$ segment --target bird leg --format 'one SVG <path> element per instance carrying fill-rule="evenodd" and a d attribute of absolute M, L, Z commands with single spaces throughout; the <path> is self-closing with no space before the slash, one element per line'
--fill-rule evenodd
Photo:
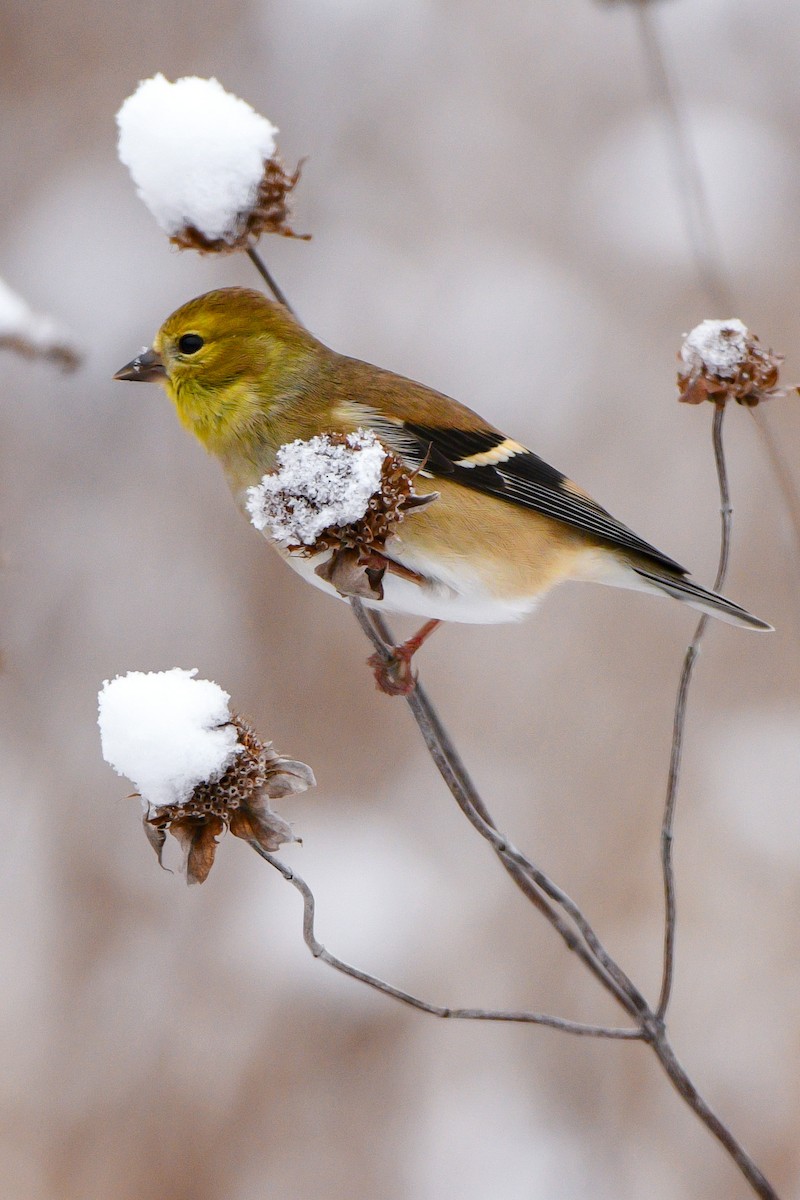
<path fill-rule="evenodd" d="M 416 685 L 416 677 L 411 670 L 411 658 L 441 623 L 437 618 L 427 622 L 411 637 L 401 644 L 393 647 L 389 658 L 385 660 L 378 652 L 370 656 L 368 663 L 373 669 L 378 689 L 388 695 L 395 696 L 409 695 Z"/>

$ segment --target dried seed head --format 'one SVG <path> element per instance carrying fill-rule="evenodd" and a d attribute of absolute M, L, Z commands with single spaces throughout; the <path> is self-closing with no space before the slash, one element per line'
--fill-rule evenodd
<path fill-rule="evenodd" d="M 254 525 L 276 541 L 291 555 L 311 556 L 330 549 L 362 549 L 368 552 L 382 547 L 409 510 L 426 503 L 434 497 L 416 495 L 413 485 L 418 472 L 409 470 L 403 461 L 380 443 L 373 432 L 361 429 L 349 434 L 326 434 L 282 446 L 277 455 L 277 470 L 248 491 L 247 507 Z"/>
<path fill-rule="evenodd" d="M 282 757 L 273 748 L 271 743 L 261 743 L 249 722 L 234 713 L 230 721 L 237 731 L 240 752 L 218 780 L 200 783 L 185 801 L 150 809 L 144 818 L 145 831 L 161 862 L 167 831 L 177 838 L 184 850 L 186 875 L 188 883 L 199 883 L 205 880 L 214 862 L 218 838 L 227 828 L 235 836 L 255 842 L 270 853 L 285 843 L 297 840 L 289 824 L 270 807 L 269 800 L 305 790 L 315 784 L 313 772 L 306 764 Z"/>
<path fill-rule="evenodd" d="M 119 158 L 129 170 L 139 195 L 172 242 L 180 247 L 219 253 L 250 247 L 263 231 L 295 236 L 289 224 L 289 196 L 299 179 L 300 168 L 290 175 L 282 165 L 276 149 L 277 127 L 240 98 L 226 91 L 217 80 L 188 76 L 171 82 L 159 74 L 141 82 L 117 113 Z"/>
<path fill-rule="evenodd" d="M 170 241 L 181 249 L 193 249 L 202 253 L 231 253 L 253 246 L 263 232 L 301 240 L 310 240 L 311 234 L 296 234 L 289 224 L 290 212 L 289 197 L 301 177 L 302 161 L 290 175 L 276 156 L 264 162 L 264 172 L 256 195 L 250 207 L 236 214 L 224 236 L 217 238 L 210 238 L 194 225 L 188 224 L 170 237 Z"/>
<path fill-rule="evenodd" d="M 784 357 L 761 347 L 757 337 L 738 319 L 703 321 L 686 336 L 680 351 L 677 381 L 680 401 L 696 405 L 708 400 L 722 407 L 730 400 L 751 407 L 766 399 L 785 396 L 798 388 L 778 387 L 779 369 Z"/>
<path fill-rule="evenodd" d="M 388 450 L 381 467 L 379 489 L 368 499 L 366 512 L 361 519 L 343 526 L 330 526 L 321 532 L 311 547 L 289 547 L 292 553 L 315 553 L 331 549 L 356 549 L 368 552 L 382 549 L 398 524 L 404 520 L 407 512 L 417 506 L 414 502 L 419 499 L 414 491 L 415 473 L 410 472 L 401 459 Z M 335 440 L 338 435 L 333 435 L 331 441 Z"/>
<path fill-rule="evenodd" d="M 419 471 L 410 470 L 402 460 L 380 443 L 373 431 L 360 429 L 350 434 L 326 434 L 284 445 L 278 452 L 276 471 L 248 490 L 247 507 L 253 524 L 294 556 L 309 557 L 331 552 L 327 560 L 315 569 L 317 574 L 335 587 L 341 595 L 383 599 L 382 580 L 386 570 L 420 579 L 382 554 L 399 523 L 411 512 L 438 499 L 438 492 L 417 494 L 413 487 Z"/>

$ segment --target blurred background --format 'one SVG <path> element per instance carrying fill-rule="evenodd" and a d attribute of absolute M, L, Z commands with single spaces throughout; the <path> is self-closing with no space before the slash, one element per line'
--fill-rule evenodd
<path fill-rule="evenodd" d="M 202 889 L 160 871 L 141 831 L 139 804 L 100 758 L 95 693 L 115 673 L 183 666 L 218 681 L 277 749 L 313 764 L 319 788 L 281 806 L 304 841 L 284 854 L 318 896 L 318 936 L 336 953 L 440 1004 L 533 1007 L 594 1023 L 619 1015 L 510 884 L 441 786 L 403 703 L 375 693 L 364 640 L 347 610 L 302 584 L 237 514 L 217 466 L 183 431 L 161 390 L 111 382 L 175 306 L 214 285 L 258 284 L 249 262 L 172 252 L 116 159 L 114 113 L 144 76 L 213 75 L 280 126 L 284 160 L 308 156 L 295 204 L 295 228 L 314 233 L 310 244 L 268 239 L 261 249 L 307 325 L 331 346 L 422 380 L 470 404 L 587 487 L 610 510 L 709 584 L 715 573 L 719 517 L 710 440 L 711 410 L 675 403 L 675 356 L 683 334 L 702 318 L 738 316 L 786 358 L 785 379 L 799 380 L 797 227 L 800 213 L 800 9 L 790 0 L 670 0 L 651 9 L 695 147 L 735 311 L 715 311 L 701 288 L 681 215 L 681 189 L 634 5 L 575 0 L 223 0 L 117 4 L 3 1 L 0 275 L 32 305 L 68 323 L 86 354 L 76 374 L 2 353 L 0 550 L 3 827 L 0 930 L 3 1177 L 14 1200 L 312 1197 L 328 1200 L 747 1197 L 747 1187 L 640 1046 L 579 1041 L 544 1029 L 447 1024 L 406 1010 L 315 963 L 302 945 L 300 898 L 242 843 L 229 838 Z M 677 1054 L 784 1195 L 800 1183 L 798 782 L 800 767 L 798 552 L 756 421 L 738 406 L 725 420 L 736 518 L 728 594 L 778 627 L 763 639 L 713 622 L 693 687 L 677 828 L 678 960 L 671 1024 Z M 501 826 L 581 902 L 611 949 L 651 998 L 657 995 L 662 929 L 658 839 L 677 675 L 695 614 L 639 594 L 568 585 L 519 627 L 445 627 L 419 656 L 423 678 Z M 800 413 L 791 399 L 762 413 L 797 482 Z"/>

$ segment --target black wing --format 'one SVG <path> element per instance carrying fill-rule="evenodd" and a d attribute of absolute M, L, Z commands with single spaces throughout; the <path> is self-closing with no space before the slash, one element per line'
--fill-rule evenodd
<path fill-rule="evenodd" d="M 640 538 L 572 484 L 569 479 L 523 446 L 490 429 L 468 430 L 427 426 L 405 421 L 401 428 L 417 440 L 425 460 L 425 470 L 434 475 L 444 475 L 463 485 L 488 493 L 551 517 L 620 548 L 641 555 L 662 567 L 684 575 L 687 570 Z"/>

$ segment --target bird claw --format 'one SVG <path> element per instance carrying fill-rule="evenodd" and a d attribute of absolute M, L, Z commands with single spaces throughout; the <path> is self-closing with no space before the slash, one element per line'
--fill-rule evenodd
<path fill-rule="evenodd" d="M 411 672 L 411 660 L 413 656 L 441 622 L 438 618 L 426 622 L 417 633 L 401 644 L 390 648 L 387 658 L 380 653 L 373 654 L 368 660 L 368 664 L 372 667 L 378 689 L 388 695 L 395 696 L 408 696 L 417 685 L 417 676 Z"/>
<path fill-rule="evenodd" d="M 403 645 L 394 648 L 389 659 L 384 659 L 378 652 L 368 658 L 368 664 L 373 670 L 378 690 L 390 696 L 406 696 L 412 692 L 416 686 L 417 679 L 411 668 L 411 659 L 416 647 L 410 648 Z"/>

